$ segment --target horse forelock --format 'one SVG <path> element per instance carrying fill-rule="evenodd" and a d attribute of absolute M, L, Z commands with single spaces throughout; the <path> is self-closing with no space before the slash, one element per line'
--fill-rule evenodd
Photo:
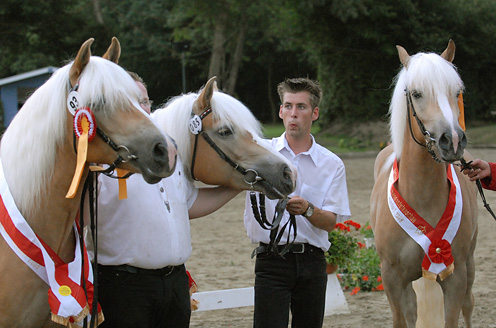
<path fill-rule="evenodd" d="M 66 122 L 68 113 L 67 106 L 67 98 L 69 87 L 69 72 L 72 62 L 54 72 L 51 77 L 30 96 L 9 125 L 2 138 L 0 154 L 9 186 L 19 208 L 27 211 L 45 189 L 53 174 L 58 147 L 65 139 L 67 131 Z M 110 62 L 99 57 L 91 57 L 90 61 L 81 74 L 78 91 L 82 105 L 92 105 L 96 111 L 104 109 L 111 112 L 117 108 L 129 108 L 129 100 L 133 101 L 138 107 L 139 89 L 125 70 Z"/>
<path fill-rule="evenodd" d="M 446 95 L 452 95 L 463 90 L 463 82 L 458 74 L 455 66 L 438 55 L 433 53 L 418 53 L 410 58 L 407 69 L 403 67 L 395 79 L 396 85 L 393 94 L 389 109 L 390 119 L 390 133 L 396 155 L 398 159 L 401 157 L 404 138 L 404 133 L 407 126 L 407 106 L 405 90 L 421 92 L 423 97 L 433 99 L 437 102 L 445 103 Z"/>

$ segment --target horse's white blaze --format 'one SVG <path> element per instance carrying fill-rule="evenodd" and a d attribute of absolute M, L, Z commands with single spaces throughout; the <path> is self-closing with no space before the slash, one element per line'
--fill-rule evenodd
<path fill-rule="evenodd" d="M 455 122 L 452 110 L 446 95 L 442 94 L 438 94 L 437 97 L 439 108 L 440 108 L 442 113 L 448 124 L 451 128 L 452 140 L 454 152 L 456 152 L 458 147 L 459 141 L 459 137 L 456 131 L 455 130 Z"/>

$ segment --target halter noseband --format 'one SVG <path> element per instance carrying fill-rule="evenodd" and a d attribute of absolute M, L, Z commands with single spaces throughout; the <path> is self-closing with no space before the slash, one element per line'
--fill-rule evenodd
<path fill-rule="evenodd" d="M 414 141 L 419 145 L 426 148 L 429 153 L 434 160 L 438 163 L 442 162 L 435 153 L 434 149 L 434 145 L 436 141 L 433 137 L 432 139 L 430 132 L 427 130 L 417 114 L 412 101 L 411 94 L 407 88 L 405 88 L 405 92 L 407 103 L 407 113 L 410 133 Z M 424 135 L 425 140 L 425 144 L 418 141 L 413 132 L 412 127 L 410 115 L 410 109 L 415 118 L 420 129 L 422 134 Z"/>

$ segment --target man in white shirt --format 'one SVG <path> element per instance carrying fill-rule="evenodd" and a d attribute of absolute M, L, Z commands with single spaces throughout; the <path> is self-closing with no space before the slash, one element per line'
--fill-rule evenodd
<path fill-rule="evenodd" d="M 292 315 L 292 327 L 311 328 L 322 327 L 324 314 L 327 277 L 324 253 L 329 247 L 328 232 L 332 230 L 337 222 L 343 221 L 350 217 L 348 197 L 344 164 L 336 155 L 316 143 L 310 132 L 312 124 L 319 116 L 319 108 L 322 92 L 318 82 L 306 78 L 286 79 L 278 85 L 278 91 L 281 101 L 279 115 L 282 119 L 286 130 L 281 137 L 272 139 L 272 145 L 297 168 L 296 191 L 291 195 L 279 227 L 283 226 L 289 219 L 290 214 L 295 215 L 297 231 L 294 243 L 283 257 L 269 249 L 270 231 L 263 229 L 255 219 L 248 194 L 246 201 L 244 220 L 248 235 L 253 243 L 260 244 L 254 251 L 257 256 L 255 267 L 255 300 L 254 327 L 287 328 L 290 308 Z M 266 218 L 273 218 L 277 200 L 266 200 Z M 288 239 L 288 229 L 286 229 L 279 243 L 278 249 L 283 250 Z M 294 234 L 290 233 L 289 240 L 293 240 Z"/>
<path fill-rule="evenodd" d="M 98 212 L 98 297 L 105 319 L 99 327 L 139 328 L 174 328 L 189 327 L 191 311 L 188 276 L 184 264 L 190 256 L 192 251 L 189 220 L 210 214 L 236 196 L 240 191 L 224 187 L 206 188 L 196 188 L 193 183 L 186 178 L 180 158 L 177 158 L 175 172 L 169 177 L 153 185 L 146 183 L 141 175 L 135 174 L 127 179 L 127 199 L 119 200 L 118 181 L 100 174 L 99 179 Z M 146 112 L 150 113 L 150 103 L 145 85 L 139 76 L 131 73 L 142 93 L 140 104 Z M 88 250 L 94 259 L 93 244 L 88 242 Z"/>

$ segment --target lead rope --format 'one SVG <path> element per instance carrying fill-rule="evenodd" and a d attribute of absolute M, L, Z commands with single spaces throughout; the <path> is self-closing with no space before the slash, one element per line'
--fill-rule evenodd
<path fill-rule="evenodd" d="M 84 235 L 83 231 L 84 223 L 84 199 L 87 192 L 89 196 L 90 227 L 93 242 L 94 254 L 93 266 L 90 262 L 88 265 L 92 265 L 93 269 L 93 302 L 91 306 L 91 311 L 90 328 L 93 328 L 97 326 L 98 316 L 98 262 L 98 249 L 97 222 L 98 222 L 96 213 L 98 208 L 97 202 L 98 196 L 96 185 L 97 185 L 98 173 L 90 171 L 83 188 L 83 194 L 80 206 L 80 227 L 81 227 L 79 235 L 81 245 L 84 245 Z M 84 276 L 82 286 L 88 299 L 87 291 Z M 87 319 L 84 319 L 83 328 L 87 328 Z M 84 271 L 84 256 L 82 256 L 82 261 L 83 273 Z M 85 247 L 81 247 L 81 252 L 84 252 Z"/>
<path fill-rule="evenodd" d="M 496 220 L 496 216 L 487 202 L 484 194 L 482 185 L 479 179 L 476 180 L 476 185 L 480 195 L 483 202 L 483 205 L 489 213 L 490 213 L 494 220 Z M 460 158 L 461 166 L 461 172 L 466 169 L 470 169 L 472 161 L 466 162 L 464 158 Z"/>
<path fill-rule="evenodd" d="M 290 214 L 289 219 L 279 230 L 280 223 L 282 219 L 287 203 L 290 198 L 288 197 L 279 200 L 275 207 L 275 211 L 272 223 L 269 222 L 266 217 L 265 204 L 265 196 L 263 193 L 259 193 L 259 206 L 257 206 L 257 198 L 255 192 L 251 191 L 250 196 L 252 210 L 255 218 L 262 228 L 266 230 L 270 230 L 270 240 L 268 246 L 268 251 L 272 252 L 284 258 L 284 256 L 289 250 L 292 245 L 293 245 L 296 238 L 297 232 L 296 220 L 295 215 Z M 282 251 L 279 251 L 278 246 L 286 229 L 288 227 L 288 233 L 285 246 Z M 290 241 L 291 236 L 291 232 L 293 232 L 293 237 Z"/>

